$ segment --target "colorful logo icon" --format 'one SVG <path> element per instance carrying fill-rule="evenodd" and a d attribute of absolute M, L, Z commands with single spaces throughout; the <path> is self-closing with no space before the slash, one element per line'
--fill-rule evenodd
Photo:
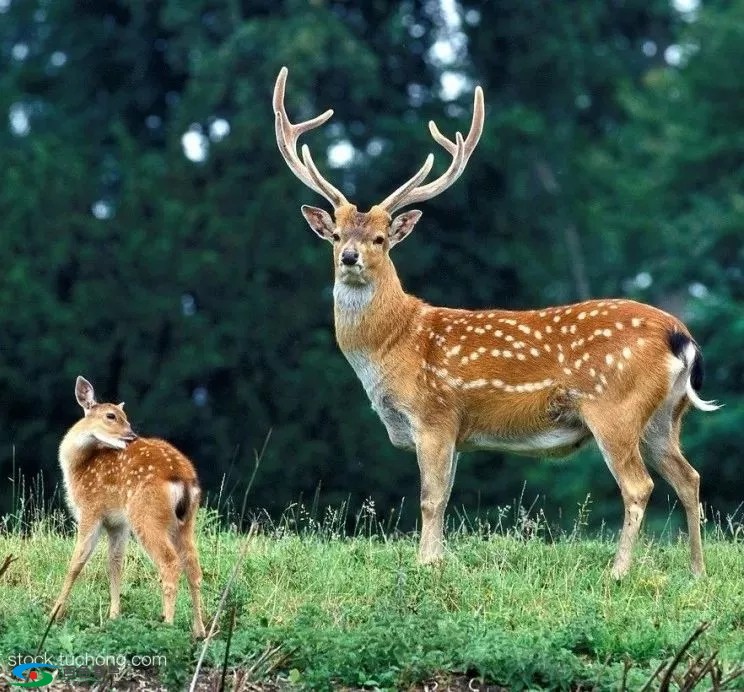
<path fill-rule="evenodd" d="M 11 675 L 16 679 L 7 678 L 8 682 L 12 685 L 25 688 L 38 688 L 48 685 L 54 681 L 57 667 L 50 664 L 42 663 L 26 663 L 15 666 L 11 671 Z"/>

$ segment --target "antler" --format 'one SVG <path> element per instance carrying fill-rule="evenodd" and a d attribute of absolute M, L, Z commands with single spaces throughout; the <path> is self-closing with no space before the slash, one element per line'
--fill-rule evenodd
<path fill-rule="evenodd" d="M 430 153 L 423 167 L 409 180 L 391 194 L 379 205 L 391 214 L 404 206 L 433 198 L 451 186 L 461 175 L 481 136 L 484 120 L 484 100 L 482 88 L 478 86 L 475 90 L 472 122 L 467 136 L 464 140 L 460 132 L 456 133 L 454 143 L 442 134 L 434 122 L 429 121 L 429 128 L 432 138 L 454 157 L 449 167 L 439 178 L 425 185 L 419 186 L 431 169 L 433 158 Z"/>
<path fill-rule="evenodd" d="M 330 109 L 312 119 L 294 124 L 290 122 L 284 105 L 284 98 L 286 82 L 288 71 L 286 67 L 282 67 L 276 81 L 272 101 L 275 114 L 275 127 L 277 143 L 282 156 L 292 172 L 306 185 L 324 197 L 333 205 L 334 209 L 349 203 L 344 195 L 320 174 L 311 157 L 308 147 L 304 145 L 302 150 L 304 162 L 300 160 L 296 150 L 298 138 L 304 133 L 325 123 L 333 114 L 333 110 Z"/>

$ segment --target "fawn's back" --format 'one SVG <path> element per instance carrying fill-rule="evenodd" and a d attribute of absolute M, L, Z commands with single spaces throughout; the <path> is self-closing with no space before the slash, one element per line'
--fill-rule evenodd
<path fill-rule="evenodd" d="M 68 471 L 65 475 L 69 504 L 75 514 L 79 515 L 79 507 L 83 505 L 90 509 L 95 505 L 97 514 L 103 514 L 108 521 L 120 520 L 141 507 L 146 508 L 155 495 L 166 496 L 168 506 L 174 510 L 177 519 L 183 520 L 189 512 L 191 507 L 198 506 L 198 482 L 195 470 L 188 458 L 166 441 L 155 438 L 136 438 L 123 449 L 99 448 L 92 450 L 86 458 L 76 460 L 68 465 Z M 64 447 L 64 441 L 60 451 L 61 461 Z"/>

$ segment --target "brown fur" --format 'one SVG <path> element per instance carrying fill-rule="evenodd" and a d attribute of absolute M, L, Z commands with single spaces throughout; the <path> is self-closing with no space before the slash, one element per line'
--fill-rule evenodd
<path fill-rule="evenodd" d="M 692 571 L 704 573 L 699 523 L 698 476 L 679 451 L 679 424 L 688 401 L 705 411 L 716 407 L 699 399 L 692 389 L 690 376 L 698 354 L 683 323 L 659 309 L 628 300 L 608 299 L 520 312 L 491 309 L 475 311 L 433 307 L 404 292 L 388 252 L 411 232 L 422 213 L 413 209 L 392 218 L 392 211 L 439 194 L 460 176 L 483 128 L 483 92 L 476 88 L 471 128 L 465 141 L 458 133 L 453 143 L 431 126 L 432 136 L 453 158 L 448 171 L 430 184 L 421 184 L 431 169 L 431 156 L 415 176 L 367 213 L 362 213 L 321 175 L 304 146 L 302 163 L 296 153 L 297 137 L 329 119 L 331 111 L 303 123 L 291 124 L 283 107 L 287 69 L 282 67 L 274 91 L 278 147 L 293 173 L 334 205 L 335 219 L 322 209 L 303 206 L 301 211 L 316 234 L 333 244 L 335 329 L 337 342 L 357 374 L 394 445 L 416 452 L 420 470 L 422 523 L 419 560 L 426 563 L 442 558 L 444 514 L 452 487 L 459 452 L 474 449 L 497 449 L 538 456 L 564 456 L 594 438 L 621 490 L 626 514 L 612 573 L 618 579 L 628 571 L 632 549 L 653 484 L 640 453 L 674 487 L 685 509 L 690 539 Z M 676 351 L 672 354 L 670 334 L 678 334 Z"/>
<path fill-rule="evenodd" d="M 194 526 L 200 498 L 200 491 L 196 472 L 189 459 L 166 441 L 153 438 L 136 438 L 121 405 L 95 403 L 93 387 L 82 378 L 78 378 L 76 394 L 86 416 L 72 426 L 61 442 L 59 456 L 65 482 L 68 504 L 78 523 L 78 537 L 66 579 L 52 612 L 56 617 L 60 614 L 74 582 L 94 549 L 101 530 L 105 529 L 109 537 L 110 617 L 118 617 L 120 610 L 120 580 L 124 553 L 130 529 L 158 568 L 163 587 L 163 617 L 168 624 L 173 622 L 178 580 L 181 571 L 185 572 L 190 589 L 193 605 L 193 633 L 200 638 L 204 636 L 200 590 L 202 576 L 194 536 Z"/>
<path fill-rule="evenodd" d="M 443 514 L 451 490 L 458 452 L 489 447 L 535 456 L 564 456 L 594 437 L 619 485 L 626 507 L 626 518 L 612 574 L 620 578 L 629 568 L 631 550 L 653 484 L 639 453 L 647 425 L 668 403 L 675 415 L 665 445 L 678 473 L 671 471 L 688 517 L 694 573 L 704 572 L 699 535 L 697 476 L 677 451 L 680 412 L 685 406 L 684 392 L 673 390 L 681 377 L 688 377 L 692 363 L 684 363 L 671 354 L 667 337 L 672 330 L 690 336 L 680 320 L 654 307 L 623 299 L 594 300 L 530 311 L 468 310 L 433 307 L 404 292 L 388 251 L 400 239 L 393 237 L 394 220 L 377 207 L 365 215 L 349 204 L 336 209 L 335 221 L 306 206 L 302 211 L 316 232 L 332 242 L 336 277 L 335 327 L 338 344 L 362 378 L 372 377 L 375 383 L 368 389 L 374 408 L 387 410 L 394 427 L 402 419 L 411 430 L 410 439 L 390 432 L 393 443 L 417 452 L 422 478 L 422 534 L 420 559 L 425 562 L 441 559 Z M 347 268 L 340 260 L 345 250 L 358 253 L 358 267 Z M 348 309 L 363 295 L 369 296 L 361 309 Z"/>

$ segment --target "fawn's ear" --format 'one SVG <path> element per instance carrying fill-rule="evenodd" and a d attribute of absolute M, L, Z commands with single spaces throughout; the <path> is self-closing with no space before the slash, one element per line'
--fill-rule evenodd
<path fill-rule="evenodd" d="M 122 410 L 122 411 L 124 410 L 125 402 L 121 402 L 116 406 Z"/>
<path fill-rule="evenodd" d="M 93 387 L 84 377 L 78 376 L 76 381 L 75 392 L 76 399 L 78 403 L 83 409 L 86 416 L 87 416 L 93 406 L 97 404 Z"/>
<path fill-rule="evenodd" d="M 330 242 L 333 242 L 333 235 L 335 231 L 335 224 L 332 218 L 325 210 L 307 205 L 302 205 L 301 210 L 304 217 L 314 232 L 320 237 Z"/>
<path fill-rule="evenodd" d="M 389 246 L 392 247 L 406 238 L 410 233 L 420 218 L 423 213 L 419 210 L 409 210 L 397 216 L 392 222 L 388 232 Z"/>

